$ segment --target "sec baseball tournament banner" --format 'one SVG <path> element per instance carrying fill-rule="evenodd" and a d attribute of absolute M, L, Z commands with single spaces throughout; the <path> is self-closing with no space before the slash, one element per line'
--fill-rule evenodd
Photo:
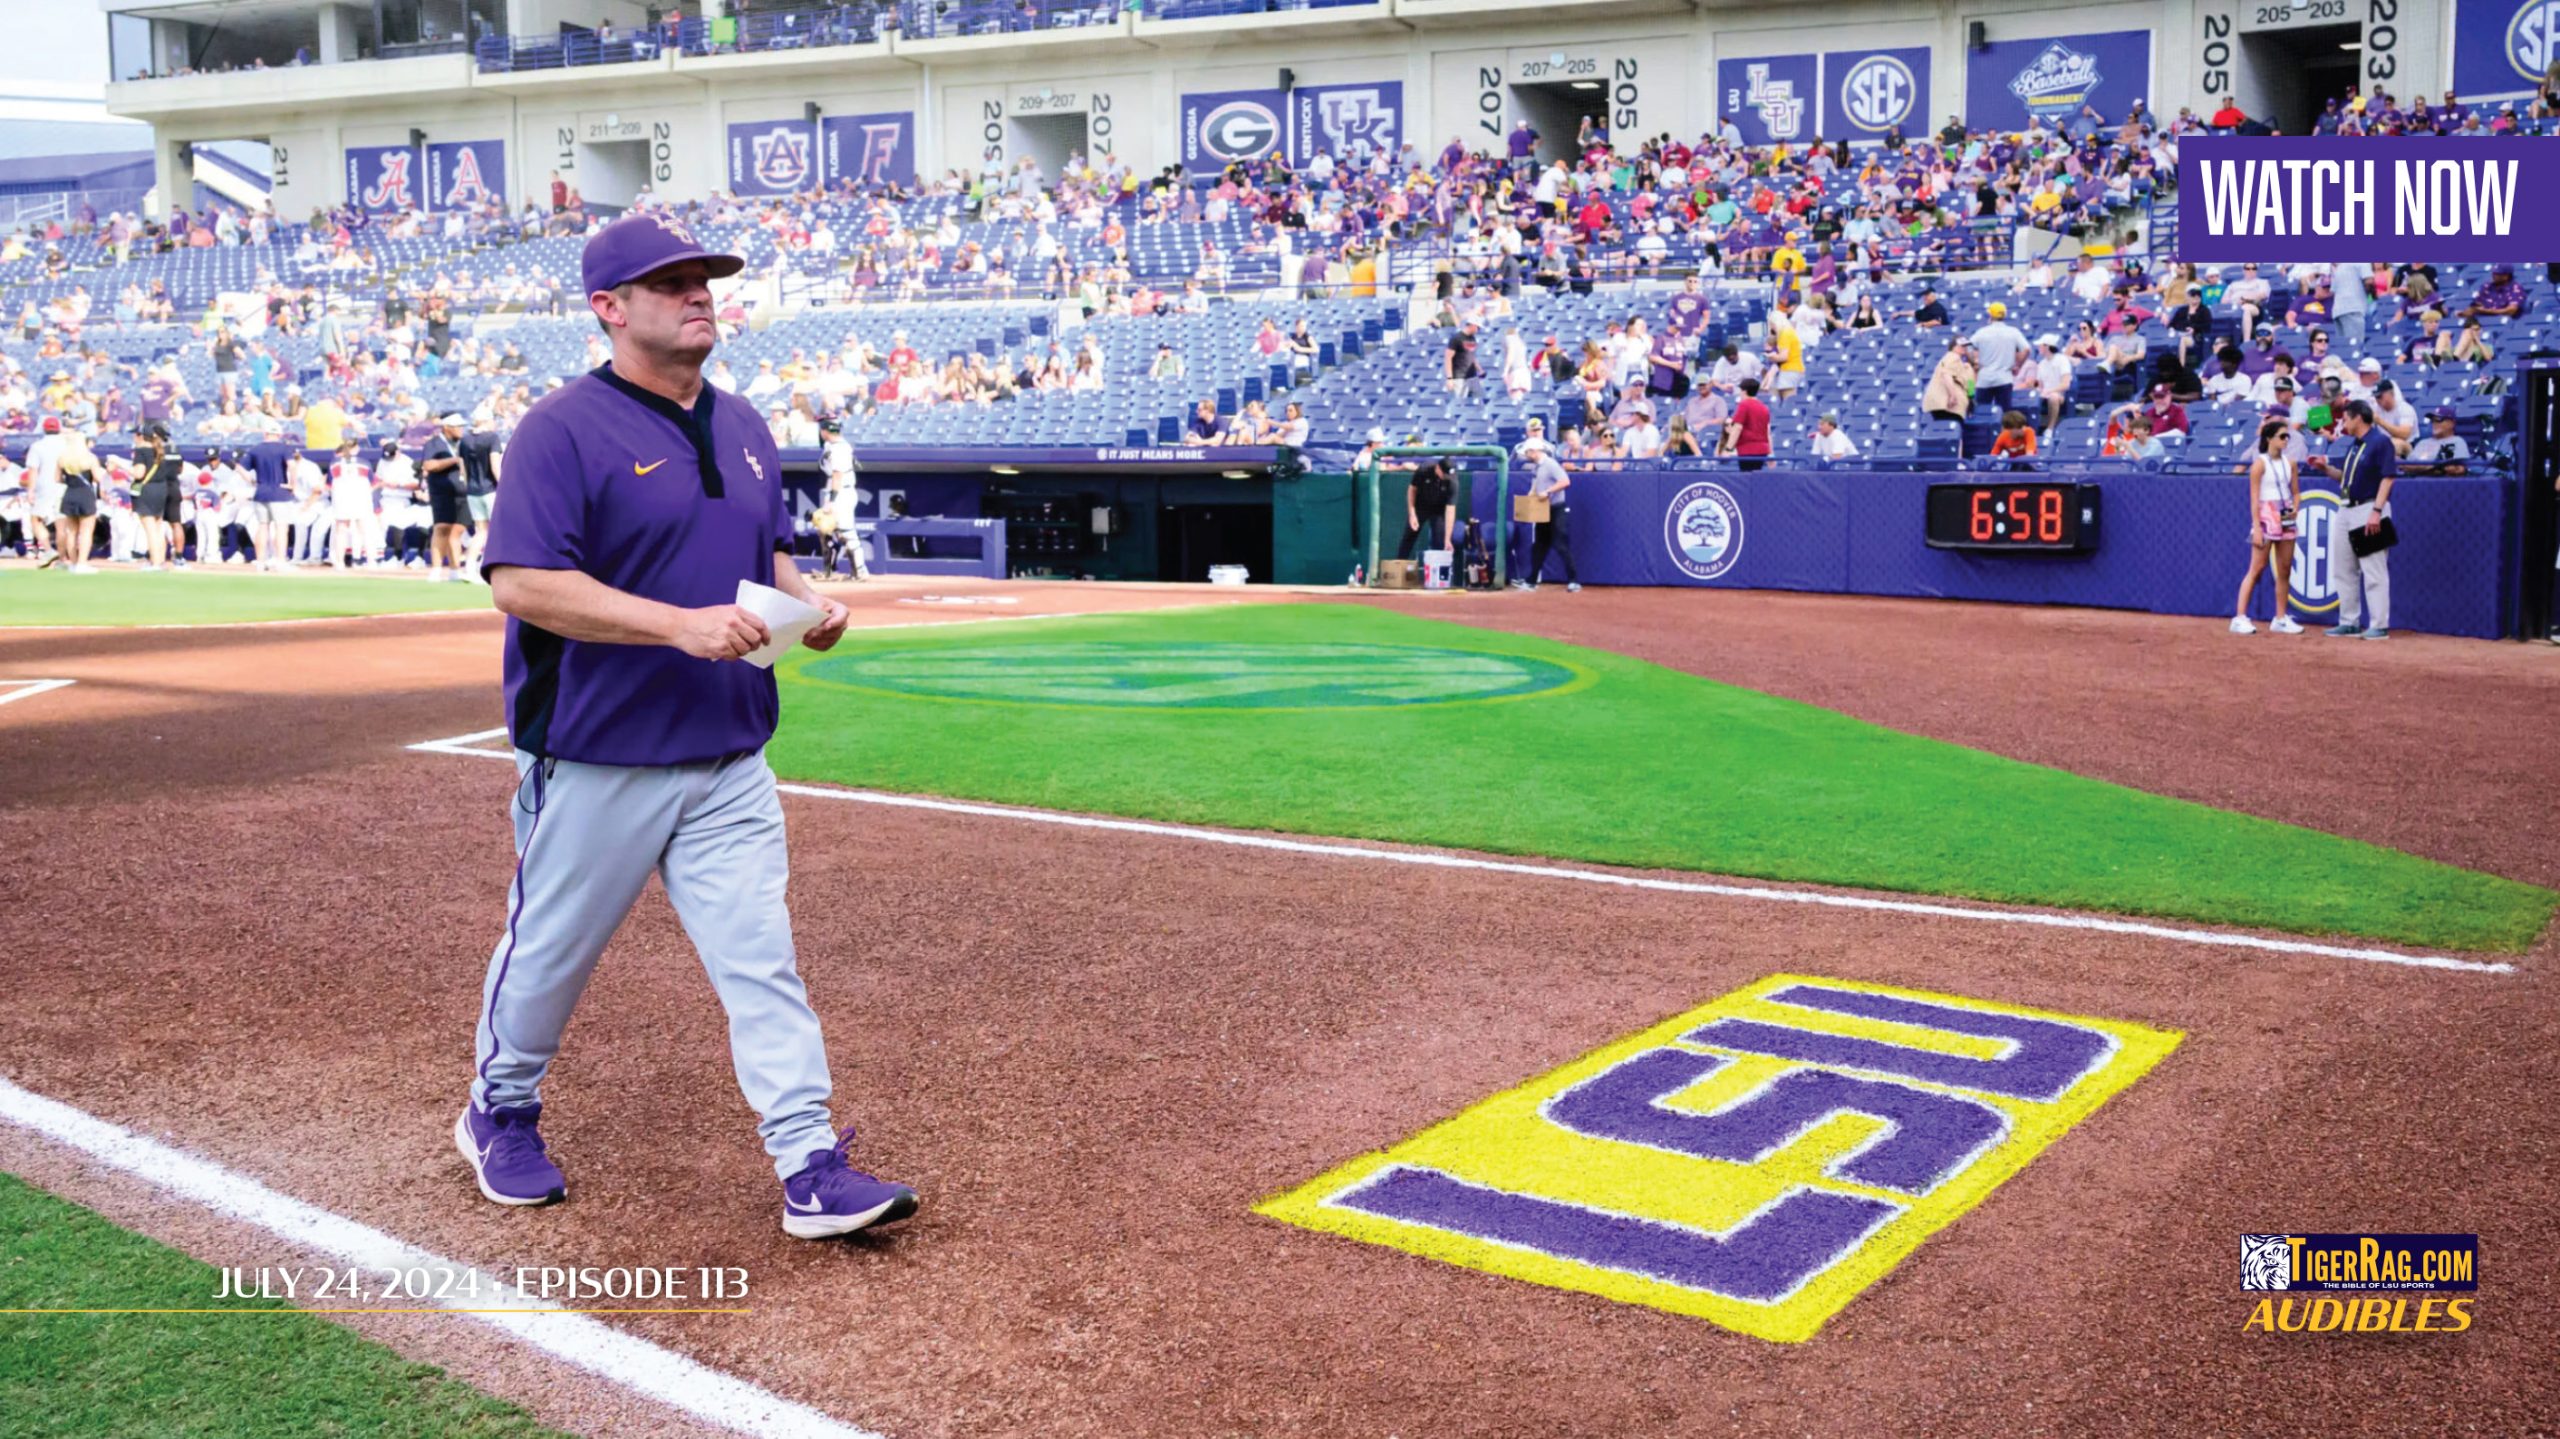
<path fill-rule="evenodd" d="M 2412 261 L 2539 263 L 2552 254 L 2551 236 L 2560 228 L 2560 156 L 2549 146 L 2506 144 L 2488 146 L 2460 137 L 2195 137 L 2182 143 L 2178 166 L 2182 217 L 2177 248 L 2181 261 L 2224 262 L 2364 259 L 2382 253 Z"/>
<path fill-rule="evenodd" d="M 2560 0 L 2456 0 L 2454 27 L 2453 83 L 2459 97 L 2465 101 L 2527 95 L 2535 91 L 2551 62 L 2560 56 Z"/>
<path fill-rule="evenodd" d="M 506 197 L 504 151 L 503 142 L 495 140 L 429 144 L 426 148 L 426 209 L 443 210 L 475 208 Z"/>
<path fill-rule="evenodd" d="M 1341 159 L 1381 152 L 1392 157 L 1402 142 L 1403 84 L 1398 80 L 1370 84 L 1305 86 L 1290 92 L 1289 158 L 1293 166 L 1304 166 L 1320 151 Z"/>
<path fill-rule="evenodd" d="M 422 208 L 418 151 L 406 146 L 349 146 L 345 151 L 347 204 L 369 213 L 382 214 Z"/>
<path fill-rule="evenodd" d="M 912 184 L 916 176 L 914 112 L 910 111 L 821 118 L 822 175 L 828 185 L 848 179 L 865 186 L 889 183 Z"/>
<path fill-rule="evenodd" d="M 2085 105 L 2107 122 L 2122 121 L 2136 98 L 2150 102 L 2152 31 L 2134 30 L 1997 41 L 1967 55 L 1965 113 L 1969 124 L 2000 130 L 2022 130 L 2039 118 L 2051 129 L 2079 117 Z"/>
<path fill-rule="evenodd" d="M 811 189 L 818 184 L 817 138 L 809 122 L 794 119 L 729 124 L 728 129 L 729 189 L 738 196 L 766 196 L 790 194 Z"/>
<path fill-rule="evenodd" d="M 1181 100 L 1181 159 L 1187 174 L 1215 175 L 1236 161 L 1265 158 L 1281 150 L 1285 137 L 1286 95 L 1277 89 L 1184 94 Z"/>

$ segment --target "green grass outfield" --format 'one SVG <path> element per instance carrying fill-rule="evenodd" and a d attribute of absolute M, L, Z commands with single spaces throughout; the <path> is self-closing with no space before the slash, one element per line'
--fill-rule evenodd
<path fill-rule="evenodd" d="M 787 777 L 1087 812 L 2013 902 L 2465 949 L 2520 950 L 2542 929 L 2560 895 L 2352 840 L 2146 793 L 1864 723 L 1841 714 L 1586 648 L 1343 605 L 1257 605 L 852 635 L 829 655 L 800 650 L 785 662 L 787 720 L 769 753 Z"/>
<path fill-rule="evenodd" d="M 530 1439 L 555 1434 L 524 1413 L 327 1321 L 274 1302 L 216 1301 L 216 1269 L 0 1173 L 0 1309 L 204 1308 L 226 1306 L 282 1313 L 69 1315 L 0 1313 L 0 1431 L 14 1439 L 170 1436 L 462 1436 L 468 1439 Z M 411 1323 L 464 1322 L 424 1315 Z"/>
<path fill-rule="evenodd" d="M 419 580 L 330 576 L 320 574 L 268 575 L 198 567 L 184 572 L 139 573 L 113 567 L 88 576 L 17 568 L 0 571 L 0 627 L 178 625 L 421 612 L 490 609 L 487 588 L 476 584 L 433 585 Z"/>

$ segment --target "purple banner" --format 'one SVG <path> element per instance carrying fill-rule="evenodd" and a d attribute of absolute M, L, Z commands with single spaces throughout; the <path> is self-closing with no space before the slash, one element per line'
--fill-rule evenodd
<path fill-rule="evenodd" d="M 345 149 L 346 200 L 349 205 L 369 213 L 384 214 L 422 208 L 418 169 L 419 151 L 407 146 L 352 146 Z"/>
<path fill-rule="evenodd" d="M 1735 123 L 1746 144 L 1802 143 L 1817 137 L 1821 84 L 1820 57 L 1810 54 L 1723 59 L 1718 64 L 1718 115 Z"/>
<path fill-rule="evenodd" d="M 2152 31 L 2135 30 L 1996 41 L 1966 55 L 1965 117 L 1972 126 L 1997 130 L 2025 130 L 2031 121 L 2042 120 L 2049 128 L 2090 125 L 2083 108 L 2094 111 L 2100 124 L 2122 122 L 2134 99 L 2150 100 Z"/>
<path fill-rule="evenodd" d="M 1930 77 L 1930 50 L 1926 46 L 1868 51 L 1829 52 L 1822 57 L 1824 109 L 1819 121 L 1825 139 L 1869 140 L 1881 138 L 1887 129 L 1898 126 L 1906 136 L 1927 131 Z"/>
<path fill-rule="evenodd" d="M 1320 151 L 1339 159 L 1364 157 L 1375 152 L 1393 156 L 1402 142 L 1403 86 L 1399 80 L 1369 84 L 1308 86 L 1296 89 L 1290 96 L 1290 158 L 1293 166 L 1304 166 Z"/>
<path fill-rule="evenodd" d="M 763 196 L 790 194 L 819 187 L 817 142 L 812 126 L 803 119 L 729 124 L 729 188 L 734 195 Z"/>
<path fill-rule="evenodd" d="M 2560 157 L 2551 147 L 2526 144 L 2484 146 L 2475 140 L 2447 137 L 2305 138 L 2192 136 L 2182 144 L 2178 167 L 2181 207 L 2177 257 L 2194 262 L 2389 260 L 2415 262 L 2541 262 L 2552 253 L 2551 235 L 2560 227 Z"/>
<path fill-rule="evenodd" d="M 887 183 L 912 184 L 916 177 L 914 112 L 887 112 L 875 114 L 824 118 L 819 122 L 823 155 L 822 174 L 829 185 L 848 179 L 866 187 Z"/>
<path fill-rule="evenodd" d="M 477 208 L 493 200 L 503 203 L 506 197 L 504 147 L 500 140 L 430 144 L 426 148 L 426 208 L 441 210 Z"/>
<path fill-rule="evenodd" d="M 1180 154 L 1186 174 L 1215 175 L 1236 161 L 1260 159 L 1278 152 L 1283 146 L 1286 96 L 1278 89 L 1184 94 L 1180 110 Z"/>
<path fill-rule="evenodd" d="M 2452 80 L 2460 100 L 2527 96 L 2535 91 L 2552 60 L 2560 57 L 2560 0 L 2457 0 L 2453 28 L 2454 46 Z"/>

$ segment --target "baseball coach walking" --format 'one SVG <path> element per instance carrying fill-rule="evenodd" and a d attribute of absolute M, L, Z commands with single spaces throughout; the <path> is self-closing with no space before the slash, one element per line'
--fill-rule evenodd
<path fill-rule="evenodd" d="M 717 340 L 709 282 L 744 268 L 739 257 L 710 253 L 672 217 L 646 212 L 614 221 L 587 241 L 581 266 L 591 309 L 611 342 L 611 361 L 544 398 L 525 415 L 513 438 L 482 564 L 506 623 L 503 688 L 520 777 L 513 809 L 517 859 L 504 926 L 485 979 L 471 1096 L 453 1134 L 488 1200 L 527 1206 L 564 1199 L 567 1183 L 539 1136 L 540 1084 L 594 964 L 653 872 L 658 874 L 726 1009 L 735 1073 L 784 1190 L 782 1228 L 802 1239 L 844 1234 L 913 1213 L 915 1193 L 850 1168 L 851 1127 L 837 1136 L 828 1109 L 831 1086 L 821 1029 L 798 972 L 786 901 L 787 845 L 775 778 L 762 753 L 779 719 L 774 675 L 739 660 L 769 639 L 762 621 L 733 602 L 741 579 L 773 585 L 825 611 L 804 641 L 825 650 L 843 634 L 848 611 L 810 588 L 783 547 L 791 533 L 778 449 L 751 403 L 705 383 L 700 370 Z"/>

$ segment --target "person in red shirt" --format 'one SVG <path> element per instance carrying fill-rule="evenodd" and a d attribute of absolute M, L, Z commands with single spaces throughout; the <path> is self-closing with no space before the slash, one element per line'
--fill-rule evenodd
<path fill-rule="evenodd" d="M 2211 128 L 2228 130 L 2237 128 L 2246 122 L 2247 117 L 2233 100 L 2227 99 L 2222 107 L 2211 117 L 2209 124 Z"/>
<path fill-rule="evenodd" d="M 1589 244 L 1612 223 L 1613 216 L 1604 200 L 1595 194 L 1576 216 L 1574 223 L 1584 242 Z"/>
<path fill-rule="evenodd" d="M 1727 424 L 1727 435 L 1730 451 L 1737 457 L 1739 468 L 1745 471 L 1755 471 L 1766 467 L 1771 453 L 1770 428 L 1771 414 L 1769 408 L 1758 398 L 1760 387 L 1757 378 L 1746 378 L 1739 383 L 1742 396 Z"/>
<path fill-rule="evenodd" d="M 2155 435 L 2190 432 L 2191 427 L 2188 411 L 2172 397 L 2171 387 L 2167 383 L 2154 384 L 2148 411 Z"/>

